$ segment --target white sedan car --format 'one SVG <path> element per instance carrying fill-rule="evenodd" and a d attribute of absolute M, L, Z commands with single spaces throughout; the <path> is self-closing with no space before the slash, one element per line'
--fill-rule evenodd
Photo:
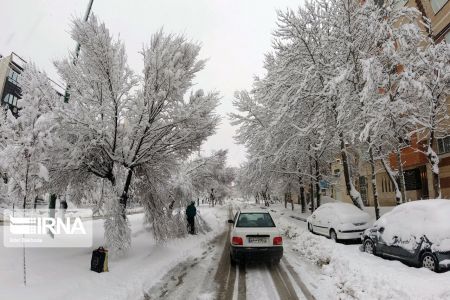
<path fill-rule="evenodd" d="M 234 219 L 227 222 L 233 224 L 230 236 L 230 257 L 232 263 L 248 260 L 260 259 L 269 261 L 273 263 L 278 263 L 282 257 L 283 253 L 283 241 L 280 232 L 276 226 L 271 215 L 268 211 L 260 210 L 244 210 L 236 213 Z"/>
<path fill-rule="evenodd" d="M 333 203 L 326 203 L 317 208 L 312 215 L 307 218 L 307 225 L 310 232 L 326 236 L 336 241 L 343 240 L 360 239 L 363 232 L 371 226 L 370 217 L 367 213 L 361 210 L 352 204 L 340 202 Z"/>

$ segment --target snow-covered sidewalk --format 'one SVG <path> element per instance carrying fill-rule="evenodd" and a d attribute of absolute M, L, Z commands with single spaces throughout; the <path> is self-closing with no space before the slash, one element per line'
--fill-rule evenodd
<path fill-rule="evenodd" d="M 210 208 L 201 206 L 198 212 L 213 230 L 206 234 L 193 236 L 168 242 L 162 245 L 155 243 L 151 233 L 144 228 L 142 213 L 129 216 L 132 232 L 132 247 L 125 257 L 109 260 L 109 272 L 100 274 L 90 271 L 90 262 L 93 249 L 79 248 L 34 248 L 26 249 L 27 273 L 27 286 L 23 287 L 23 272 L 22 249 L 0 247 L 0 287 L 1 299 L 66 299 L 136 299 L 143 298 L 143 294 L 170 270 L 173 266 L 191 256 L 200 255 L 204 250 L 206 244 L 218 234 L 227 229 L 226 224 L 228 210 L 226 206 Z M 103 237 L 103 220 L 94 220 L 89 222 L 94 222 L 94 248 L 102 245 Z"/>
<path fill-rule="evenodd" d="M 277 219 L 278 224 L 284 232 L 285 238 L 285 255 L 289 261 L 307 284 L 317 299 L 445 299 L 450 299 L 450 272 L 442 273 L 435 273 L 426 269 L 410 267 L 398 261 L 392 261 L 361 252 L 358 244 L 347 245 L 343 244 L 337 244 L 331 240 L 324 237 L 312 234 L 306 229 L 306 223 L 290 217 L 298 213 L 289 211 L 280 205 L 275 205 L 270 208 Z"/>

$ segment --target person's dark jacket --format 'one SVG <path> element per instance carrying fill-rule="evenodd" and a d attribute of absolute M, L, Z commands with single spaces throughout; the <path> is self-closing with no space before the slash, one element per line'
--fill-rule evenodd
<path fill-rule="evenodd" d="M 186 214 L 187 218 L 193 219 L 196 215 L 196 208 L 194 204 L 192 202 L 191 204 L 187 206 L 186 210 Z"/>

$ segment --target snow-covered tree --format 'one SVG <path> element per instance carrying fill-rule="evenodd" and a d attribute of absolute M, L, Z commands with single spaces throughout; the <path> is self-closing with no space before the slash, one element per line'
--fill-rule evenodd
<path fill-rule="evenodd" d="M 19 78 L 19 82 L 22 89 L 22 98 L 18 102 L 19 111 L 17 116 L 12 115 L 10 109 L 2 110 L 0 114 L 0 168 L 4 173 L 4 178 L 8 185 L 8 195 L 9 201 L 22 208 L 31 208 L 32 201 L 43 192 L 43 186 L 50 179 L 46 165 L 49 159 L 47 149 L 53 146 L 54 142 L 53 133 L 56 129 L 57 125 L 54 112 L 54 107 L 58 100 L 58 95 L 52 87 L 45 73 L 40 71 L 30 62 Z"/>
<path fill-rule="evenodd" d="M 75 65 L 72 57 L 56 63 L 57 69 L 70 88 L 70 101 L 59 110 L 61 125 L 59 133 L 63 141 L 54 148 L 57 157 L 52 167 L 52 179 L 61 190 L 71 187 L 73 195 L 84 195 L 75 191 L 91 181 L 106 180 L 115 197 L 106 204 L 112 215 L 105 223 L 107 242 L 113 252 L 120 252 L 129 248 L 130 236 L 125 210 L 131 195 L 146 208 L 147 222 L 153 223 L 163 217 L 170 218 L 165 212 L 167 199 L 163 182 L 170 177 L 170 172 L 178 160 L 188 158 L 214 131 L 219 120 L 214 111 L 218 103 L 217 92 L 205 93 L 201 90 L 193 91 L 186 96 L 187 92 L 192 89 L 195 76 L 204 66 L 204 61 L 198 59 L 200 46 L 187 40 L 182 36 L 166 34 L 161 30 L 153 35 L 149 43 L 141 52 L 145 65 L 141 76 L 136 75 L 127 65 L 125 47 L 121 41 L 112 37 L 105 25 L 92 15 L 88 22 L 74 21 L 71 35 L 81 46 L 81 51 Z M 171 227 L 154 228 L 156 234 L 163 236 Z"/>
<path fill-rule="evenodd" d="M 278 173 L 278 177 L 297 175 L 301 195 L 306 182 L 310 194 L 316 189 L 316 203 L 320 205 L 319 181 L 327 176 L 329 169 L 328 165 L 340 153 L 347 192 L 354 204 L 360 208 L 364 206 L 361 196 L 353 184 L 359 176 L 358 167 L 362 160 L 372 165 L 372 187 L 376 204 L 377 195 L 375 162 L 381 159 L 397 191 L 396 195 L 398 203 L 404 201 L 404 183 L 401 158 L 399 157 L 399 171 L 395 173 L 385 161 L 392 151 L 401 156 L 400 148 L 404 146 L 411 129 L 411 114 L 416 106 L 410 84 L 414 76 L 417 52 L 427 39 L 415 21 L 421 17 L 416 9 L 398 5 L 397 1 L 359 1 L 319 0 L 307 2 L 296 11 L 278 12 L 278 28 L 275 33 L 273 53 L 266 55 L 265 64 L 266 74 L 262 79 L 256 78 L 252 91 L 239 93 L 234 104 L 240 113 L 232 115 L 234 125 L 240 125 L 237 140 L 247 146 L 251 161 L 246 167 L 252 166 L 257 161 L 262 170 Z M 292 186 L 292 180 L 288 179 L 286 186 Z M 396 176 L 400 177 L 400 188 L 397 184 Z"/>
<path fill-rule="evenodd" d="M 413 117 L 413 121 L 417 128 L 415 131 L 421 140 L 425 140 L 426 148 L 425 152 L 428 160 L 431 166 L 434 195 L 435 198 L 441 198 L 441 192 L 439 176 L 439 158 L 436 152 L 433 148 L 437 146 L 437 138 L 447 136 L 450 131 L 450 122 L 448 107 L 448 100 L 450 96 L 450 45 L 446 43 L 441 43 L 437 44 L 431 43 L 419 55 L 415 70 L 414 87 L 411 92 L 418 96 L 415 103 L 416 107 Z"/>
<path fill-rule="evenodd" d="M 220 150 L 212 153 L 210 156 L 199 156 L 183 163 L 179 167 L 172 177 L 171 182 L 175 200 L 180 202 L 180 206 L 185 206 L 191 201 L 201 198 L 208 198 L 212 188 L 216 193 L 215 200 L 220 202 L 231 193 L 231 185 L 235 177 L 234 170 L 226 166 L 227 150 Z"/>

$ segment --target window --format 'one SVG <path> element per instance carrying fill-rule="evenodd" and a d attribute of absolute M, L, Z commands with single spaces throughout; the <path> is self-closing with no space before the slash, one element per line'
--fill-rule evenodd
<path fill-rule="evenodd" d="M 239 216 L 238 223 L 237 221 L 236 227 L 275 227 L 275 225 L 269 213 L 241 213 Z"/>
<path fill-rule="evenodd" d="M 19 73 L 18 73 L 12 69 L 11 68 L 8 76 L 9 81 L 10 81 L 15 84 L 18 85 L 18 81 Z"/>
<path fill-rule="evenodd" d="M 9 97 L 13 95 L 10 94 L 6 94 L 4 98 L 3 97 L 3 102 L 8 103 L 9 103 Z"/>
<path fill-rule="evenodd" d="M 430 0 L 432 8 L 435 14 L 439 12 L 439 10 L 449 1 L 447 0 Z"/>
<path fill-rule="evenodd" d="M 438 154 L 442 154 L 449 153 L 450 151 L 450 136 L 448 136 L 446 137 L 437 139 L 438 149 Z"/>
<path fill-rule="evenodd" d="M 405 6 L 405 4 L 409 1 L 407 0 L 398 0 L 394 1 L 394 3 L 395 7 L 401 7 Z"/>
<path fill-rule="evenodd" d="M 8 95 L 7 93 L 3 99 L 3 102 L 15 107 L 17 107 L 17 103 L 19 99 L 19 98 L 13 95 L 8 93 Z"/>
<path fill-rule="evenodd" d="M 421 178 L 420 171 L 419 169 L 414 169 L 410 170 L 404 170 L 405 187 L 407 191 L 414 190 L 418 190 L 422 189 L 422 182 Z"/>

